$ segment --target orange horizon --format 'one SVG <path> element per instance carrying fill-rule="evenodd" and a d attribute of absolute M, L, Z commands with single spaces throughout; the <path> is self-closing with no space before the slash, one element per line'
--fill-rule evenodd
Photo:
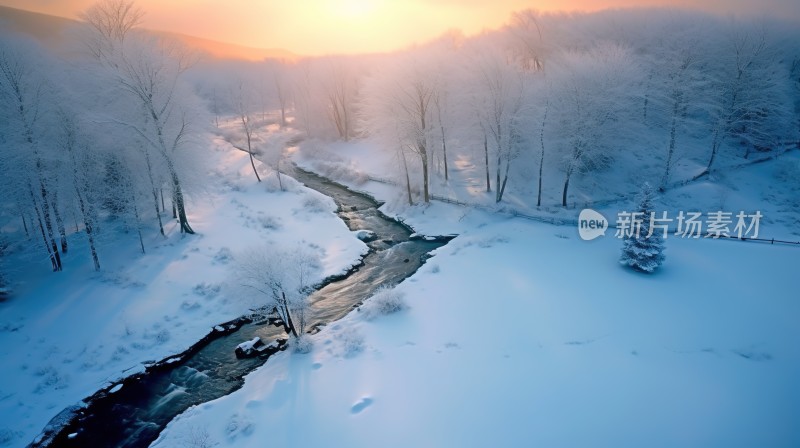
<path fill-rule="evenodd" d="M 308 0 L 277 1 L 229 0 L 225 2 L 196 4 L 196 0 L 141 0 L 136 2 L 145 12 L 143 26 L 150 29 L 174 32 L 247 47 L 284 49 L 301 56 L 318 56 L 328 54 L 355 54 L 393 51 L 431 40 L 454 28 L 468 35 L 501 27 L 510 19 L 512 12 L 527 9 L 536 9 L 543 12 L 593 12 L 606 9 L 629 8 L 673 7 L 722 14 L 773 16 L 800 22 L 800 3 L 793 0 L 765 0 L 756 5 L 746 0 L 709 0 L 699 6 L 690 0 L 575 0 L 571 1 L 545 0 L 538 1 L 520 0 Z M 79 12 L 93 4 L 95 0 L 68 0 L 57 2 L 49 0 L 0 0 L 1 5 L 69 18 L 77 18 Z"/>

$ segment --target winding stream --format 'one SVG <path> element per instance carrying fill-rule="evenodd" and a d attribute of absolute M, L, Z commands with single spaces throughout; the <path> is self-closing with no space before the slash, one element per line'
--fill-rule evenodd
<path fill-rule="evenodd" d="M 185 352 L 148 367 L 145 372 L 126 378 L 113 387 L 106 388 L 85 399 L 86 407 L 62 413 L 60 419 L 69 419 L 68 423 L 60 424 L 58 416 L 30 447 L 147 447 L 173 418 L 193 405 L 204 403 L 229 394 L 242 387 L 246 375 L 265 363 L 271 352 L 253 358 L 239 359 L 234 354 L 235 346 L 258 335 L 266 343 L 287 337 L 281 327 L 265 324 L 253 324 L 243 318 L 221 326 Z M 372 230 L 377 237 L 368 244 L 371 250 L 364 258 L 362 264 L 341 278 L 329 280 L 311 296 L 311 327 L 320 327 L 343 317 L 381 286 L 397 284 L 414 273 L 424 262 L 431 251 L 445 244 L 451 238 L 442 237 L 432 241 L 411 238 L 412 229 L 378 212 L 379 203 L 371 198 L 298 168 L 293 168 L 289 174 L 307 186 L 333 198 L 339 208 L 337 212 L 351 230 Z"/>

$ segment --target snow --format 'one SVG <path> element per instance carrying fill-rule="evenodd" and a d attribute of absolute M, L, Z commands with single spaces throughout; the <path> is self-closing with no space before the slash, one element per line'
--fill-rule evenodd
<path fill-rule="evenodd" d="M 256 344 L 257 344 L 261 341 L 260 337 L 257 336 L 251 340 L 242 343 L 237 346 L 238 349 L 243 351 L 248 352 L 253 350 Z"/>
<path fill-rule="evenodd" d="M 358 239 L 362 241 L 366 241 L 375 238 L 375 234 L 374 232 L 370 230 L 366 230 L 362 229 L 363 230 L 358 230 L 353 232 Z"/>
<path fill-rule="evenodd" d="M 0 430 L 5 446 L 26 446 L 58 412 L 117 380 L 144 369 L 144 365 L 184 351 L 219 324 L 241 316 L 254 304 L 245 297 L 228 296 L 226 285 L 233 255 L 246 248 L 265 244 L 294 246 L 305 245 L 321 254 L 322 271 L 318 280 L 345 272 L 369 251 L 333 212 L 336 207 L 333 201 L 286 178 L 287 191 L 279 191 L 274 174 L 259 164 L 264 182 L 257 184 L 246 154 L 233 148 L 221 139 L 210 135 L 198 140 L 207 146 L 198 150 L 197 157 L 208 157 L 208 166 L 214 167 L 205 180 L 205 191 L 190 197 L 189 219 L 198 235 L 182 236 L 172 220 L 167 221 L 167 237 L 161 237 L 156 229 L 144 229 L 146 254 L 139 253 L 135 233 L 107 235 L 100 253 L 103 270 L 95 274 L 82 239 L 73 237 L 63 273 L 50 273 L 43 262 L 11 254 L 7 263 L 18 271 L 22 282 L 14 288 L 14 296 L 0 303 L 0 354 L 4 361 L 0 373 Z M 311 197 L 318 208 L 310 211 L 304 206 Z"/>
<path fill-rule="evenodd" d="M 115 393 L 119 391 L 123 388 L 123 383 L 122 385 L 121 383 L 116 385 L 111 389 L 110 388 L 109 393 Z"/>
<path fill-rule="evenodd" d="M 312 337 L 315 347 L 310 355 L 279 354 L 247 378 L 245 388 L 229 396 L 194 408 L 175 420 L 155 447 L 178 446 L 191 427 L 204 427 L 220 446 L 257 447 L 267 440 L 279 445 L 396 446 L 705 446 L 796 446 L 800 441 L 794 416 L 800 415 L 800 352 L 796 317 L 800 311 L 793 283 L 798 248 L 705 240 L 667 240 L 667 262 L 659 273 L 649 276 L 628 271 L 617 264 L 621 242 L 611 238 L 586 243 L 554 226 L 485 217 L 487 223 L 443 247 L 416 276 L 397 287 L 405 294 L 409 309 L 370 321 L 356 312 Z M 248 436 L 231 438 L 224 429 L 235 414 L 259 422 Z M 351 356 L 343 341 L 346 330 L 363 335 L 363 351 Z"/>
<path fill-rule="evenodd" d="M 666 262 L 656 274 L 636 273 L 618 264 L 622 242 L 610 235 L 589 242 L 578 239 L 577 227 L 548 225 L 475 208 L 433 203 L 427 206 L 402 207 L 391 199 L 402 194 L 382 184 L 364 182 L 351 184 L 387 201 L 384 211 L 400 215 L 421 234 L 459 234 L 412 277 L 396 287 L 407 306 L 399 312 L 380 317 L 357 311 L 310 337 L 315 347 L 308 355 L 280 352 L 247 378 L 244 388 L 226 397 L 193 407 L 172 422 L 152 447 L 180 446 L 195 428 L 205 428 L 211 441 L 219 446 L 258 447 L 267 440 L 276 445 L 309 446 L 562 446 L 669 447 L 798 446 L 800 439 L 795 417 L 800 414 L 800 328 L 796 322 L 800 309 L 794 281 L 799 247 L 722 240 L 666 238 Z M 762 226 L 762 235 L 792 235 L 779 203 L 759 201 L 763 195 L 776 193 L 769 185 L 776 167 L 768 163 L 737 172 L 738 191 L 723 182 L 710 186 L 705 182 L 668 194 L 664 206 L 710 207 L 719 196 L 695 190 L 729 188 L 729 207 L 756 204 L 774 217 Z"/>

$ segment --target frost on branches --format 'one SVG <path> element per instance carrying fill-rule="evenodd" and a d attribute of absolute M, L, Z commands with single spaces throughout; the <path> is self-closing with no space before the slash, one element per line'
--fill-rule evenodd
<path fill-rule="evenodd" d="M 622 253 L 620 259 L 620 263 L 641 272 L 651 273 L 662 264 L 665 258 L 663 253 L 664 249 L 663 233 L 651 231 L 651 217 L 654 216 L 653 209 L 653 203 L 655 196 L 655 190 L 649 183 L 645 183 L 637 199 L 637 215 L 642 217 L 635 227 L 635 231 L 631 232 L 624 237 Z"/>

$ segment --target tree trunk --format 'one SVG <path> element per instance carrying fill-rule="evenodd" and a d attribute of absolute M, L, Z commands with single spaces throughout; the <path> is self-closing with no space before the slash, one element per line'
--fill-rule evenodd
<path fill-rule="evenodd" d="M 570 179 L 572 173 L 572 169 L 568 168 L 566 175 L 563 189 L 562 200 L 562 205 L 563 207 L 567 207 L 567 201 L 568 191 Z"/>
<path fill-rule="evenodd" d="M 159 188 L 161 203 L 161 211 L 162 213 L 165 212 L 165 203 L 163 191 L 163 188 Z"/>
<path fill-rule="evenodd" d="M 421 152 L 421 157 L 423 173 L 423 199 L 425 203 L 430 203 L 429 192 L 429 183 L 428 160 L 428 156 L 426 150 L 423 148 Z"/>
<path fill-rule="evenodd" d="M 145 254 L 145 248 L 141 231 L 141 221 L 137 206 L 135 196 L 131 190 L 131 203 L 133 208 L 136 224 L 136 228 L 142 254 Z"/>
<path fill-rule="evenodd" d="M 446 141 L 444 127 L 442 126 L 441 125 L 442 143 L 443 159 L 445 180 L 448 181 L 449 179 L 448 163 L 447 160 Z"/>
<path fill-rule="evenodd" d="M 650 83 L 655 72 L 651 71 L 648 76 L 645 92 L 643 106 L 643 122 L 646 126 L 647 122 L 647 116 L 649 99 Z"/>
<path fill-rule="evenodd" d="M 53 197 L 53 201 L 51 203 L 60 239 L 61 253 L 64 254 L 68 252 L 68 246 L 67 242 L 65 226 L 62 218 L 57 206 L 58 199 L 57 198 L 57 193 L 54 193 Z"/>
<path fill-rule="evenodd" d="M 676 140 L 676 132 L 677 120 L 678 106 L 677 101 L 674 106 L 670 134 L 670 138 L 665 170 L 659 189 L 662 193 L 664 191 L 669 180 L 672 162 L 674 155 Z"/>
<path fill-rule="evenodd" d="M 164 236 L 165 234 L 163 226 L 163 224 L 161 216 L 159 212 L 158 193 L 155 187 L 152 191 L 155 209 L 161 235 Z M 163 199 L 163 191 L 162 193 L 162 201 Z"/>
<path fill-rule="evenodd" d="M 39 209 L 32 187 L 29 183 L 29 191 L 32 203 L 38 222 L 41 233 L 43 244 L 51 262 L 53 271 L 56 272 L 61 270 L 60 259 L 58 259 L 57 251 L 54 253 L 48 241 L 44 223 L 43 222 L 42 214 Z"/>
<path fill-rule="evenodd" d="M 696 180 L 710 173 L 717 153 L 720 145 L 720 130 L 718 126 L 714 132 L 714 136 L 712 142 L 712 151 L 706 168 L 702 172 L 695 176 L 692 180 Z"/>
<path fill-rule="evenodd" d="M 253 152 L 249 150 L 250 143 L 249 145 L 249 137 L 248 140 L 248 152 L 250 160 L 251 166 L 254 172 L 258 182 L 261 182 L 261 180 L 254 163 L 254 158 L 252 153 Z"/>
<path fill-rule="evenodd" d="M 500 153 L 500 148 L 498 147 L 496 162 L 496 173 L 495 186 L 496 190 L 495 199 L 496 203 L 500 201 L 501 193 L 500 189 L 502 161 Z"/>
<path fill-rule="evenodd" d="M 298 337 L 297 331 L 293 321 L 291 315 L 287 300 L 284 291 L 281 292 L 283 299 L 283 306 L 285 311 L 286 317 L 286 324 L 288 325 L 290 333 L 296 338 Z"/>
<path fill-rule="evenodd" d="M 251 143 L 251 135 L 252 133 L 249 127 L 249 122 L 244 112 L 243 112 L 241 116 L 241 121 L 245 132 L 247 144 L 247 150 L 252 168 L 259 184 L 261 181 L 260 177 L 255 166 L 254 161 L 253 153 Z"/>
<path fill-rule="evenodd" d="M 24 214 L 21 214 L 21 217 L 26 237 L 30 237 L 30 235 L 26 218 Z"/>
<path fill-rule="evenodd" d="M 491 192 L 490 174 L 489 167 L 488 139 L 488 138 L 484 131 L 484 156 L 486 179 L 486 191 Z"/>
<path fill-rule="evenodd" d="M 545 108 L 540 134 L 540 140 L 541 150 L 539 171 L 538 184 L 537 203 L 537 207 L 541 207 L 542 193 L 542 188 L 543 166 L 545 149 L 544 142 L 544 132 L 546 120 L 549 109 L 549 103 L 546 103 Z"/>
<path fill-rule="evenodd" d="M 156 214 L 159 226 L 159 229 L 162 236 L 166 234 L 165 233 L 161 216 L 159 212 L 158 197 L 156 184 L 154 178 L 148 149 L 144 147 L 143 151 L 145 159 L 148 177 L 151 186 Z M 162 206 L 163 204 L 163 189 L 162 191 Z"/>
<path fill-rule="evenodd" d="M 86 205 L 77 185 L 76 184 L 75 188 L 80 210 L 83 218 L 84 227 L 89 241 L 90 250 L 96 272 L 100 270 L 100 265 L 95 243 L 92 222 L 89 211 L 87 213 Z"/>
<path fill-rule="evenodd" d="M 506 165 L 503 177 L 502 183 L 499 188 L 498 191 L 498 195 L 496 200 L 496 204 L 497 203 L 501 202 L 503 197 L 506 185 L 508 180 L 510 167 L 510 162 L 507 162 Z"/>
<path fill-rule="evenodd" d="M 18 203 L 17 207 L 18 213 L 21 218 L 26 236 L 26 237 L 30 237 L 30 234 L 28 225 L 26 217 L 21 206 Z"/>
<path fill-rule="evenodd" d="M 409 206 L 413 205 L 413 201 L 411 188 L 410 183 L 410 177 L 409 173 L 406 159 L 404 154 L 401 148 L 401 156 L 403 161 L 406 183 L 407 194 Z"/>
<path fill-rule="evenodd" d="M 51 248 L 51 256 L 54 257 L 56 266 L 58 271 L 62 271 L 62 264 L 56 241 L 54 237 L 53 228 L 51 221 L 49 207 L 46 201 L 43 198 L 42 205 L 42 211 L 45 225 Z M 46 193 L 43 186 L 42 188 L 43 194 L 46 198 Z"/>
<path fill-rule="evenodd" d="M 278 159 L 276 162 L 276 175 L 279 183 L 279 187 L 281 191 L 285 191 L 282 181 L 282 179 L 280 167 L 280 162 L 281 158 L 280 155 Z"/>
<path fill-rule="evenodd" d="M 185 201 L 179 179 L 172 163 L 169 160 L 168 167 L 173 185 L 173 194 L 175 201 L 175 208 L 176 208 L 181 231 L 181 233 L 193 234 L 195 233 L 189 224 L 185 208 Z"/>

